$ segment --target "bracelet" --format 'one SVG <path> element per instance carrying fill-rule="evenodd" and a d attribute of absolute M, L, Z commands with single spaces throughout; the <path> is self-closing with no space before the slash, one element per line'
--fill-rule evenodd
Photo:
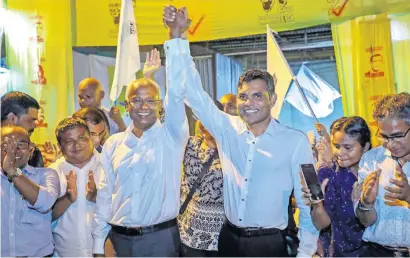
<path fill-rule="evenodd" d="M 316 206 L 314 207 L 319 206 L 323 204 L 323 201 L 316 203 L 311 203 L 311 206 Z"/>
<path fill-rule="evenodd" d="M 357 207 L 360 212 L 368 212 L 374 209 L 374 205 L 373 204 L 370 208 L 364 207 L 362 203 L 361 202 L 360 200 Z"/>
<path fill-rule="evenodd" d="M 17 177 L 22 175 L 22 171 L 18 168 L 16 168 L 15 172 L 13 174 L 9 175 L 8 174 L 8 179 L 11 183 L 13 180 L 13 179 Z"/>

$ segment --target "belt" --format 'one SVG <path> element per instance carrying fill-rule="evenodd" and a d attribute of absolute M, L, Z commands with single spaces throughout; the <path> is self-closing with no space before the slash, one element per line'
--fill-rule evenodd
<path fill-rule="evenodd" d="M 244 227 L 238 227 L 227 220 L 226 226 L 234 233 L 239 236 L 244 237 L 260 236 L 265 235 L 271 235 L 284 232 L 282 230 L 275 228 L 268 228 L 252 227 L 248 227 L 242 228 Z"/>
<path fill-rule="evenodd" d="M 116 233 L 129 236 L 137 236 L 145 234 L 151 233 L 175 226 L 177 224 L 177 220 L 176 219 L 172 219 L 172 220 L 167 221 L 157 224 L 151 226 L 141 227 L 126 227 L 115 225 L 111 225 L 111 230 Z"/>

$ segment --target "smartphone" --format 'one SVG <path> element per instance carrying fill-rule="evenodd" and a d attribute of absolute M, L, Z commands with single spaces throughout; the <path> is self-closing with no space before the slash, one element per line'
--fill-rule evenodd
<path fill-rule="evenodd" d="M 304 164 L 300 165 L 303 177 L 304 180 L 306 184 L 310 191 L 311 195 L 310 199 L 313 200 L 323 200 L 324 196 L 320 186 L 315 168 L 313 164 Z"/>

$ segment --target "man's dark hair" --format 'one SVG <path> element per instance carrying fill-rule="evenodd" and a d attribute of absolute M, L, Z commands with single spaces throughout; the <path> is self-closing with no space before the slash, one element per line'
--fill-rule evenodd
<path fill-rule="evenodd" d="M 353 116 L 351 117 L 343 117 L 335 121 L 331 130 L 332 135 L 337 132 L 345 132 L 348 136 L 356 138 L 362 147 L 365 147 L 366 143 L 369 143 L 371 149 L 371 133 L 369 128 L 365 120 L 362 118 L 358 116 Z"/>
<path fill-rule="evenodd" d="M 222 104 L 220 104 L 222 103 L 217 100 L 214 101 L 216 106 L 217 106 L 219 110 L 223 111 L 224 108 Z"/>
<path fill-rule="evenodd" d="M 62 120 L 57 126 L 55 133 L 57 140 L 58 143 L 61 144 L 61 138 L 62 134 L 69 130 L 77 128 L 84 128 L 88 133 L 90 136 L 90 132 L 89 129 L 84 120 L 83 120 L 79 118 L 74 118 L 70 117 Z"/>
<path fill-rule="evenodd" d="M 87 122 L 89 122 L 95 125 L 99 124 L 102 122 L 104 122 L 106 126 L 106 130 L 109 134 L 109 122 L 106 115 L 105 114 L 102 110 L 94 107 L 87 107 L 81 109 L 74 113 L 72 117 L 75 118 L 79 118 Z"/>
<path fill-rule="evenodd" d="M 397 94 L 393 94 L 385 96 L 378 100 L 375 104 L 373 114 L 373 118 L 377 121 L 381 121 L 387 119 L 394 119 L 403 120 L 408 125 L 410 125 L 410 94 L 405 92 Z"/>
<path fill-rule="evenodd" d="M 28 113 L 28 109 L 31 108 L 40 109 L 40 107 L 37 101 L 32 97 L 22 92 L 17 91 L 14 91 L 7 93 L 1 97 L 1 122 L 5 121 L 7 118 L 8 113 L 12 113 L 19 117 L 20 116 Z"/>
<path fill-rule="evenodd" d="M 265 81 L 267 85 L 267 89 L 270 97 L 275 94 L 275 82 L 273 76 L 266 71 L 259 69 L 249 69 L 242 75 L 241 76 L 238 83 L 238 88 L 241 88 L 244 83 L 248 83 L 251 81 L 259 79 Z"/>

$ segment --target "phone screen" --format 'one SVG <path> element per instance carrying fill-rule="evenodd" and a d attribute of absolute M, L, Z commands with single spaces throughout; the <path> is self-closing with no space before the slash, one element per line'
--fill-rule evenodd
<path fill-rule="evenodd" d="M 302 173 L 306 184 L 309 189 L 311 194 L 312 194 L 311 199 L 314 200 L 323 200 L 324 198 L 318 179 L 317 174 L 316 172 L 313 164 L 302 164 L 301 167 Z"/>

